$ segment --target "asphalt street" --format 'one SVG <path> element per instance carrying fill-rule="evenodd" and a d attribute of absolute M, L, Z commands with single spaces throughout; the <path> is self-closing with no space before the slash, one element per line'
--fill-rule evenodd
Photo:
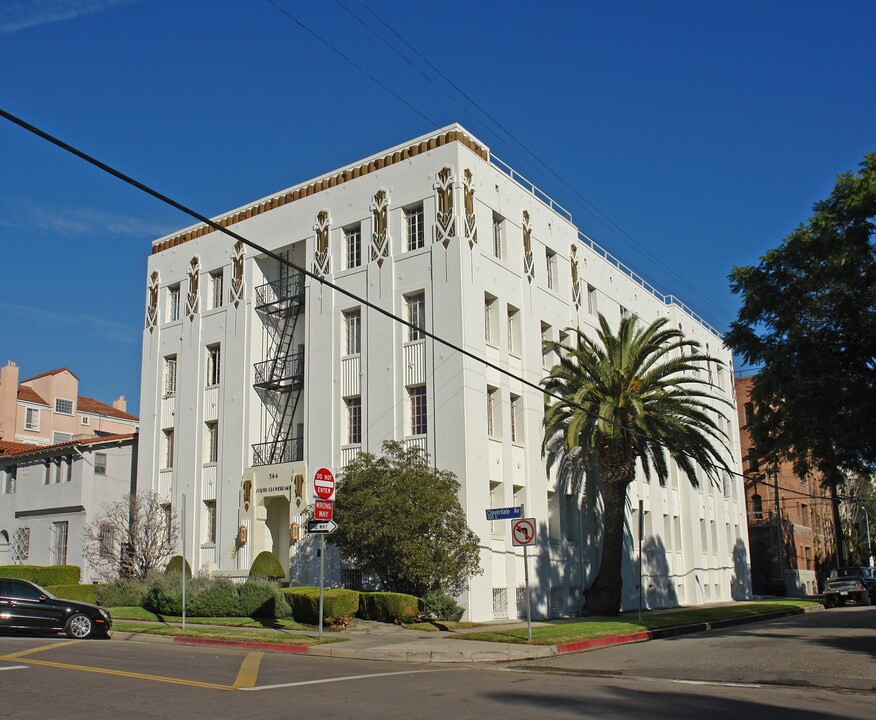
<path fill-rule="evenodd" d="M 483 663 L 475 665 L 424 665 L 189 647 L 156 642 L 72 641 L 57 637 L 0 636 L 0 718 L 84 718 L 106 720 L 130 717 L 167 719 L 258 717 L 269 718 L 422 718 L 429 720 L 456 718 L 677 718 L 709 716 L 709 720 L 750 718 L 873 718 L 876 701 L 874 658 L 876 651 L 876 609 L 848 608 L 738 628 L 733 631 L 646 643 L 506 667 Z M 822 687 L 800 682 L 810 663 L 821 663 L 826 676 L 848 679 Z M 767 682 L 766 668 L 785 682 Z M 870 675 L 870 691 L 855 686 Z"/>

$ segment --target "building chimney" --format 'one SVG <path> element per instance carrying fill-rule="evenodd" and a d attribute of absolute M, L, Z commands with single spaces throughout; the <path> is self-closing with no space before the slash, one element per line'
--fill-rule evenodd
<path fill-rule="evenodd" d="M 17 399 L 19 383 L 19 369 L 13 361 L 8 361 L 7 365 L 0 368 L 0 438 L 13 439 L 16 425 Z"/>
<path fill-rule="evenodd" d="M 112 403 L 113 408 L 122 412 L 126 412 L 126 401 L 124 395 L 122 395 Z"/>

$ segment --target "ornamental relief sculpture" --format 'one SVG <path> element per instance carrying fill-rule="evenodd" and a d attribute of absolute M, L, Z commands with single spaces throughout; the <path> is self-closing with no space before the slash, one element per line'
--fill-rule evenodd
<path fill-rule="evenodd" d="M 159 273 L 154 270 L 147 285 L 146 327 L 150 332 L 153 332 L 158 322 L 159 279 Z"/>
<path fill-rule="evenodd" d="M 244 255 L 245 251 L 242 241 L 238 241 L 234 246 L 231 254 L 232 268 L 232 274 L 230 292 L 230 299 L 236 309 L 244 297 L 244 281 L 243 277 L 244 263 Z"/>
<path fill-rule="evenodd" d="M 370 208 L 372 215 L 372 235 L 370 256 L 372 261 L 376 261 L 379 267 L 382 267 L 383 262 L 389 255 L 388 212 L 389 198 L 386 190 L 381 189 L 375 194 Z"/>
<path fill-rule="evenodd" d="M 318 213 L 316 221 L 313 228 L 316 233 L 316 237 L 313 267 L 313 272 L 320 276 L 324 276 L 330 273 L 330 262 L 329 243 L 330 221 L 328 211 L 324 210 Z"/>
<path fill-rule="evenodd" d="M 570 250 L 572 300 L 577 310 L 580 307 L 581 303 L 581 286 L 578 271 L 578 261 L 577 257 L 578 247 L 574 244 L 572 244 Z"/>
<path fill-rule="evenodd" d="M 200 266 L 200 260 L 198 256 L 194 256 L 191 260 L 189 269 L 187 270 L 188 280 L 188 290 L 186 302 L 186 314 L 191 322 L 194 320 L 194 316 L 198 313 L 199 307 L 199 288 Z"/>
<path fill-rule="evenodd" d="M 464 213 L 464 235 L 469 244 L 471 250 L 477 242 L 477 234 L 476 219 L 474 209 L 474 192 L 473 177 L 470 169 L 465 169 L 463 175 Z"/>
<path fill-rule="evenodd" d="M 522 214 L 523 243 L 524 251 L 524 272 L 530 285 L 535 277 L 535 271 L 533 255 L 531 244 L 531 225 L 530 216 L 527 210 L 524 210 Z"/>
<path fill-rule="evenodd" d="M 451 239 L 456 233 L 453 192 L 454 179 L 452 167 L 445 167 L 438 173 L 437 182 L 432 186 L 436 191 L 436 205 L 435 242 L 441 242 L 447 248 Z"/>

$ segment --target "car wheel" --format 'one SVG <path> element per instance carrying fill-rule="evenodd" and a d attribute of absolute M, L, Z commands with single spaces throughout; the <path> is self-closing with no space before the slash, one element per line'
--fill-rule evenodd
<path fill-rule="evenodd" d="M 829 597 L 827 597 L 824 601 L 824 605 L 825 609 L 830 609 L 834 607 L 835 603 L 834 599 Z"/>
<path fill-rule="evenodd" d="M 864 591 L 861 595 L 860 604 L 866 606 L 870 606 L 871 602 L 870 596 L 868 591 Z"/>
<path fill-rule="evenodd" d="M 68 637 L 76 639 L 85 639 L 91 637 L 94 631 L 94 625 L 92 620 L 88 616 L 81 613 L 75 613 L 67 619 L 64 630 Z"/>

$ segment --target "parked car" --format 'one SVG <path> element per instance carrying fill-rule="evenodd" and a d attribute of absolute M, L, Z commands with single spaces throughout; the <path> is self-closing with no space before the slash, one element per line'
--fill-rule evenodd
<path fill-rule="evenodd" d="M 44 588 L 25 580 L 10 578 L 0 578 L 0 630 L 25 630 L 50 633 L 65 632 L 70 638 L 83 639 L 95 636 L 106 636 L 112 625 L 110 613 L 104 608 L 91 604 L 56 598 Z"/>
<path fill-rule="evenodd" d="M 872 568 L 866 567 L 847 567 L 832 571 L 824 590 L 824 604 L 827 609 L 838 605 L 842 605 L 848 600 L 854 600 L 863 605 L 869 605 L 876 600 L 876 577 Z"/>

